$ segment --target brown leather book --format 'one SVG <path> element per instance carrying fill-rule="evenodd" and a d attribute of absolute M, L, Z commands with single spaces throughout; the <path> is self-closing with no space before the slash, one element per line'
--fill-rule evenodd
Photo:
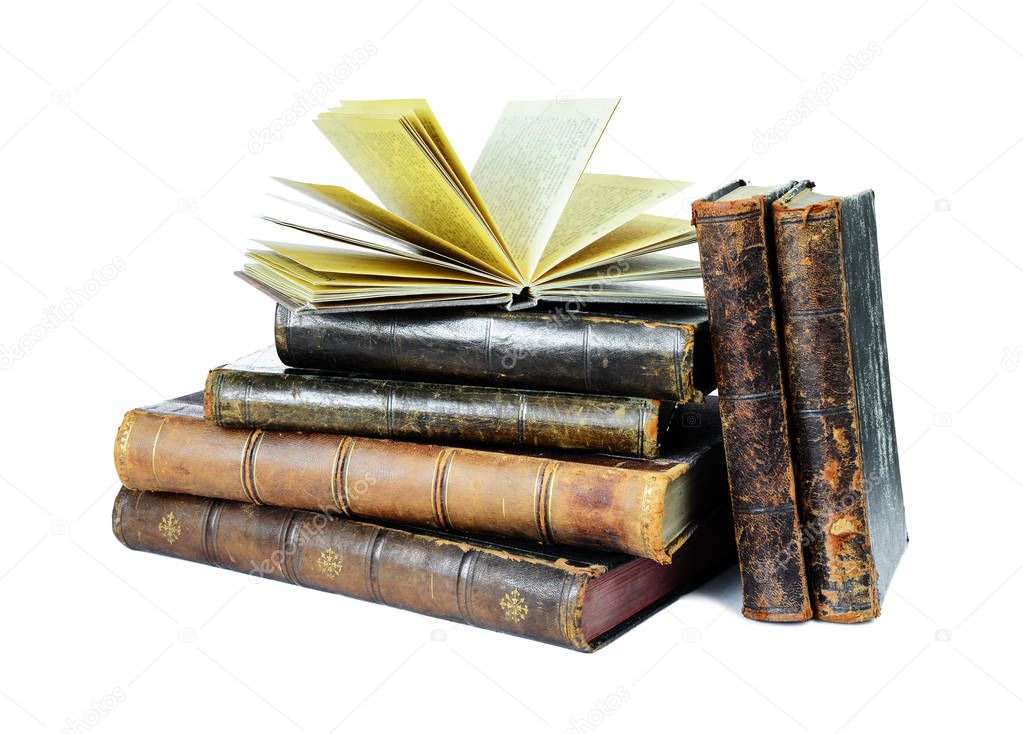
<path fill-rule="evenodd" d="M 705 200 L 694 202 L 691 215 L 697 231 L 717 379 L 729 483 L 743 590 L 743 615 L 760 621 L 801 621 L 812 617 L 802 546 L 783 383 L 782 360 L 776 321 L 770 257 L 772 228 L 768 227 L 765 205 L 792 186 L 766 189 L 737 183 Z"/>
<path fill-rule="evenodd" d="M 666 563 L 686 539 L 685 527 L 726 499 L 721 438 L 716 399 L 682 407 L 676 445 L 654 460 L 591 454 L 550 454 L 474 449 L 332 434 L 220 428 L 203 420 L 202 393 L 128 412 L 116 436 L 114 461 L 122 484 L 134 490 L 169 491 L 381 520 L 448 531 L 502 535 L 540 542 L 614 550 Z"/>
<path fill-rule="evenodd" d="M 714 389 L 714 375 L 707 334 L 707 310 L 694 306 L 654 307 L 608 306 L 606 311 L 592 303 L 583 310 L 578 303 L 519 311 L 479 310 L 460 308 L 374 311 L 338 314 L 294 313 L 278 305 L 275 322 L 276 345 L 282 362 L 287 366 L 340 372 L 353 371 L 432 381 L 651 398 L 687 403 Z"/>
<path fill-rule="evenodd" d="M 842 198 L 818 194 L 807 185 L 773 203 L 779 285 L 798 484 L 813 606 L 818 619 L 835 622 L 860 622 L 879 616 L 883 597 L 907 541 L 885 338 L 873 191 Z"/>
<path fill-rule="evenodd" d="M 687 529 L 687 542 L 670 565 L 616 554 L 551 547 L 497 544 L 457 536 L 389 527 L 308 512 L 170 493 L 140 492 L 122 489 L 115 500 L 112 521 L 114 535 L 127 547 L 340 594 L 588 652 L 598 648 L 687 591 L 718 574 L 735 560 L 725 511 Z"/>
<path fill-rule="evenodd" d="M 329 432 L 433 442 L 592 451 L 627 456 L 656 457 L 672 426 L 677 403 L 649 399 L 395 380 L 358 374 L 338 374 L 284 367 L 272 347 L 210 371 L 205 388 L 205 418 L 222 427 Z"/>

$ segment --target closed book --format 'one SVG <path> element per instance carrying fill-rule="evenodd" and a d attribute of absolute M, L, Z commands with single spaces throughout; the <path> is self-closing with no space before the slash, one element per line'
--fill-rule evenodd
<path fill-rule="evenodd" d="M 782 321 L 788 368 L 788 383 L 804 535 L 815 616 L 830 622 L 860 622 L 879 616 L 883 597 L 908 540 L 896 442 L 884 324 L 873 191 L 845 197 L 822 196 L 806 186 L 773 204 Z"/>
<path fill-rule="evenodd" d="M 501 535 L 540 542 L 613 550 L 665 562 L 684 543 L 686 526 L 725 499 L 720 427 L 715 400 L 683 407 L 677 446 L 668 448 L 656 460 L 601 455 L 488 450 L 332 434 L 222 428 L 204 421 L 201 392 L 127 413 L 115 441 L 115 462 L 122 485 L 136 490 L 169 491 L 339 514 L 348 517 L 375 519 L 447 531 Z"/>
<path fill-rule="evenodd" d="M 626 456 L 655 457 L 672 429 L 677 403 L 651 399 L 397 380 L 356 373 L 341 374 L 284 367 L 272 347 L 210 371 L 204 393 L 205 418 L 222 427 L 329 432 L 431 442 L 593 451 Z"/>
<path fill-rule="evenodd" d="M 663 309 L 634 307 L 629 311 L 584 310 L 576 306 L 510 311 L 453 308 L 420 311 L 400 310 L 337 314 L 294 313 L 279 305 L 275 321 L 276 346 L 282 362 L 291 367 L 390 374 L 433 381 L 652 398 L 689 403 L 715 387 L 708 337 L 706 309 L 694 306 Z"/>
<path fill-rule="evenodd" d="M 765 205 L 792 186 L 769 188 L 747 186 L 739 182 L 715 194 L 712 199 L 693 202 L 693 220 L 696 227 L 708 308 L 729 482 L 743 590 L 743 614 L 750 618 L 763 621 L 802 621 L 812 616 L 798 515 L 791 444 L 789 438 L 770 252 L 773 232 Z"/>
<path fill-rule="evenodd" d="M 670 565 L 599 551 L 582 552 L 565 548 L 499 544 L 457 536 L 384 526 L 308 512 L 170 493 L 138 492 L 122 488 L 115 501 L 112 520 L 114 535 L 127 547 L 340 594 L 588 652 L 598 648 L 693 587 L 716 575 L 735 561 L 725 512 L 690 527 L 685 547 Z"/>

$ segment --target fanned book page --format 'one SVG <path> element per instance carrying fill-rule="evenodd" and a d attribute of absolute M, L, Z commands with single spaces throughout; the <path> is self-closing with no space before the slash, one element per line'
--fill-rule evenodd
<path fill-rule="evenodd" d="M 542 301 L 580 301 L 667 304 L 703 302 L 699 263 L 681 256 L 677 248 L 696 242 L 690 221 L 648 214 L 649 209 L 689 187 L 689 182 L 594 173 L 584 170 L 619 101 L 614 99 L 508 103 L 470 175 L 425 99 L 346 101 L 316 117 L 316 126 L 364 182 L 375 201 L 338 185 L 277 179 L 288 191 L 270 198 L 271 213 L 262 215 L 268 234 L 253 240 L 262 247 L 250 250 L 239 276 L 293 311 L 323 312 L 491 303 L 510 308 L 528 307 Z"/>

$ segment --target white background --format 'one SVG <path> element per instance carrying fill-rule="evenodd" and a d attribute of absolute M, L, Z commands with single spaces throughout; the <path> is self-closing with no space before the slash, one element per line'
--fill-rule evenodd
<path fill-rule="evenodd" d="M 618 731 L 710 730 L 859 732 L 892 727 L 1006 729 L 1023 715 L 1019 611 L 1023 596 L 1019 412 L 1023 374 L 1018 170 L 1023 159 L 1019 94 L 1023 70 L 1023 24 L 1014 3 L 848 2 L 836 13 L 821 4 L 581 3 L 296 3 L 148 0 L 135 3 L 5 3 L 0 15 L 1 346 L 0 717 L 5 731 L 369 730 Z M 911 542 L 879 621 L 858 626 L 757 624 L 740 617 L 737 573 L 730 572 L 592 656 L 363 603 L 125 550 L 110 534 L 109 512 L 116 489 L 111 447 L 120 416 L 131 407 L 199 389 L 208 369 L 271 342 L 272 303 L 233 277 L 270 174 L 346 182 L 345 166 L 304 115 L 261 149 L 250 141 L 339 66 L 345 77 L 322 99 L 427 96 L 469 166 L 506 99 L 624 96 L 590 170 L 694 180 L 697 184 L 664 211 L 685 216 L 691 199 L 736 176 L 763 183 L 811 176 L 829 194 L 876 189 L 895 407 Z M 784 141 L 754 150 L 754 141 L 788 117 Z M 827 86 L 829 103 L 799 107 L 804 94 Z M 868 61 L 836 81 L 849 57 L 861 53 Z"/>

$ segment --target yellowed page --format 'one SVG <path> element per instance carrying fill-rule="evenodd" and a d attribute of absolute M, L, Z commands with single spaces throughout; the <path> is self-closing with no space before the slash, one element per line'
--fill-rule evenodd
<path fill-rule="evenodd" d="M 438 165 L 416 142 L 406 129 L 400 115 L 371 115 L 347 114 L 342 111 L 322 115 L 315 120 L 318 127 L 361 177 L 388 210 L 441 238 L 461 250 L 509 275 L 515 275 L 501 247 L 449 182 Z"/>
<path fill-rule="evenodd" d="M 642 214 L 613 230 L 548 271 L 535 279 L 536 283 L 542 283 L 566 274 L 617 258 L 621 258 L 667 242 L 678 241 L 682 242 L 695 241 L 695 230 L 689 221 L 679 219 Z"/>
<path fill-rule="evenodd" d="M 604 235 L 629 221 L 658 203 L 690 186 L 691 182 L 601 174 L 584 173 L 577 184 L 561 216 L 537 266 L 536 273 L 542 274 Z"/>
<path fill-rule="evenodd" d="M 393 256 L 348 251 L 311 245 L 261 240 L 256 241 L 278 254 L 310 270 L 325 274 L 360 274 L 412 279 L 423 278 L 481 283 L 491 282 L 439 266 Z"/>
<path fill-rule="evenodd" d="M 483 259 L 471 255 L 446 240 L 342 187 L 331 185 L 308 183 L 278 178 L 276 180 L 354 218 L 364 222 L 384 232 L 430 251 L 454 258 L 506 277 L 504 268 L 500 268 Z"/>
<path fill-rule="evenodd" d="M 514 102 L 507 105 L 472 171 L 471 175 L 500 232 L 508 251 L 524 276 L 533 273 L 547 243 L 617 104 L 617 98 L 558 102 Z"/>
<path fill-rule="evenodd" d="M 618 282 L 686 278 L 699 278 L 701 274 L 699 262 L 667 254 L 653 253 L 615 261 L 608 264 L 589 268 L 545 282 L 543 288 L 558 289 L 592 284 Z"/>
<path fill-rule="evenodd" d="M 492 231 L 501 239 L 500 234 L 472 180 L 429 105 L 425 99 L 395 99 L 393 100 L 378 100 L 342 101 L 342 108 L 368 112 L 386 112 L 406 115 L 410 112 L 421 125 L 435 149 L 445 162 L 452 174 L 472 201 Z"/>

